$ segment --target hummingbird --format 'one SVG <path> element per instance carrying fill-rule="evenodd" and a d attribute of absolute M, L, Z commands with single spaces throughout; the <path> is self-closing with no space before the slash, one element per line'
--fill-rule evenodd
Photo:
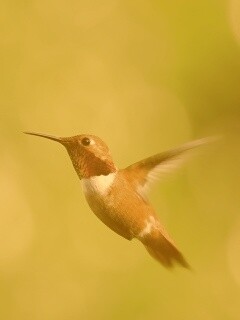
<path fill-rule="evenodd" d="M 209 142 L 209 138 L 204 138 L 189 142 L 181 146 L 149 157 L 133 164 L 123 169 L 118 169 L 115 164 L 110 154 L 108 146 L 97 136 L 89 134 L 84 134 L 68 137 L 55 137 L 55 136 L 31 132 L 23 132 L 27 134 L 42 137 L 55 141 L 63 145 L 66 149 L 69 155 L 75 170 L 81 180 L 84 194 L 89 206 L 95 215 L 108 227 L 119 235 L 128 240 L 137 239 L 144 245 L 149 254 L 167 268 L 172 268 L 176 263 L 190 270 L 190 266 L 162 224 L 154 209 L 148 199 L 148 191 L 154 181 L 177 166 L 184 159 L 191 149 L 193 149 Z"/>

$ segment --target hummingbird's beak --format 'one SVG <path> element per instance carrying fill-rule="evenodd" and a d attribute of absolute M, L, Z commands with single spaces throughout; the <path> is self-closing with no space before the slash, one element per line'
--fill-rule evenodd
<path fill-rule="evenodd" d="M 37 136 L 41 137 L 55 141 L 60 142 L 58 143 L 65 144 L 67 142 L 67 138 L 56 137 L 51 135 L 41 134 L 42 133 L 26 132 L 22 132 L 25 134 Z"/>

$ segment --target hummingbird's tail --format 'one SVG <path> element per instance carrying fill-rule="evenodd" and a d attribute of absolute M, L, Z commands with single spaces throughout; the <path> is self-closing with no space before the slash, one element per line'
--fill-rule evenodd
<path fill-rule="evenodd" d="M 159 232 L 157 237 L 153 237 L 149 238 L 144 241 L 142 241 L 145 247 L 151 256 L 158 261 L 164 266 L 167 268 L 172 268 L 176 262 L 185 268 L 190 269 L 192 268 L 190 266 L 182 254 L 171 241 L 166 238 L 163 234 Z"/>

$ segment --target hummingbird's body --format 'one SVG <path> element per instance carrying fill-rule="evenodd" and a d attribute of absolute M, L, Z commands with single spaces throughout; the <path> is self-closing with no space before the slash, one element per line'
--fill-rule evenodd
<path fill-rule="evenodd" d="M 133 186 L 123 171 L 120 170 L 108 175 L 111 177 L 105 176 L 94 177 L 89 179 L 83 179 L 83 188 L 85 196 L 89 205 L 92 210 L 98 217 L 104 223 L 110 228 L 121 236 L 129 240 L 133 238 L 137 238 L 145 226 L 145 220 L 147 221 L 149 217 L 154 215 L 153 210 L 149 204 L 144 201 L 138 192 L 134 190 Z"/>
<path fill-rule="evenodd" d="M 136 238 L 142 242 L 151 255 L 165 266 L 172 267 L 175 261 L 187 268 L 190 267 L 161 224 L 153 208 L 147 199 L 146 193 L 150 183 L 157 176 L 172 168 L 175 163 L 182 159 L 182 155 L 189 150 L 205 143 L 207 139 L 203 139 L 191 142 L 177 149 L 158 154 L 136 163 L 124 169 L 118 170 L 110 156 L 108 148 L 104 142 L 96 136 L 90 135 L 80 135 L 68 138 L 58 138 L 41 134 L 27 133 L 40 136 L 53 140 L 58 141 L 66 147 L 75 169 L 79 177 L 82 181 L 83 190 L 87 201 L 90 207 L 97 217 L 108 227 L 121 236 L 129 240 Z"/>

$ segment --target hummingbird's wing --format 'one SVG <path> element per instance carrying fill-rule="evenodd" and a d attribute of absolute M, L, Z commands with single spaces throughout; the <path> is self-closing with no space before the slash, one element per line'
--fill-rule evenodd
<path fill-rule="evenodd" d="M 171 171 L 177 167 L 186 159 L 189 154 L 189 151 L 217 139 L 213 138 L 203 138 L 185 144 L 177 148 L 166 151 L 147 158 L 135 163 L 124 169 L 131 177 L 133 182 L 136 186 L 139 193 L 144 196 L 147 192 L 151 183 L 160 178 L 165 174 Z"/>

